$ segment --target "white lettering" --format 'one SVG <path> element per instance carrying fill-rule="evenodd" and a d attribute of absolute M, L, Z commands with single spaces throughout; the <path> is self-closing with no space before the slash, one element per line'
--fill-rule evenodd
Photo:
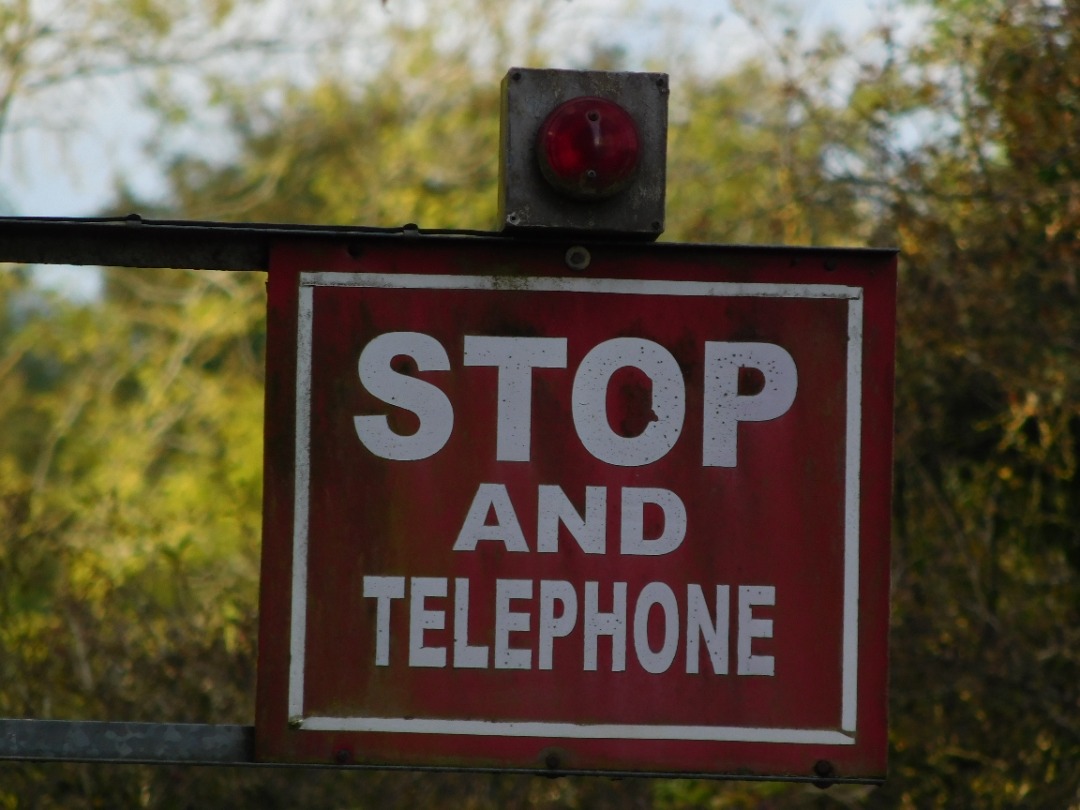
<path fill-rule="evenodd" d="M 572 389 L 571 413 L 574 427 L 585 449 L 597 459 L 616 466 L 631 467 L 646 466 L 666 456 L 678 441 L 684 425 L 686 402 L 685 380 L 678 362 L 668 349 L 651 340 L 620 336 L 597 344 L 586 354 L 575 373 Z M 386 414 L 354 415 L 355 431 L 366 448 L 381 458 L 409 461 L 428 458 L 444 448 L 454 429 L 454 408 L 445 393 L 435 385 L 393 368 L 392 361 L 401 355 L 413 359 L 417 371 L 449 371 L 449 357 L 439 340 L 423 333 L 402 331 L 379 334 L 364 347 L 357 364 L 361 384 L 384 403 L 414 413 L 420 425 L 411 436 L 392 431 Z M 772 343 L 708 341 L 704 342 L 702 464 L 708 467 L 736 467 L 739 422 L 771 421 L 789 412 L 798 391 L 798 370 L 790 352 Z M 463 365 L 497 368 L 496 461 L 527 461 L 531 460 L 533 370 L 567 368 L 567 337 L 468 336 L 464 337 Z M 607 408 L 608 392 L 613 376 L 622 368 L 635 368 L 649 378 L 651 407 L 645 429 L 630 437 L 612 429 Z M 740 393 L 739 378 L 741 369 L 753 369 L 764 379 L 760 392 Z"/>
<path fill-rule="evenodd" d="M 509 605 L 512 600 L 531 599 L 533 591 L 532 580 L 508 580 L 496 579 L 495 632 L 494 668 L 499 669 L 531 669 L 532 650 L 510 648 L 508 635 L 512 632 L 527 632 L 530 628 L 530 613 L 512 612 Z"/>
<path fill-rule="evenodd" d="M 468 643 L 469 615 L 469 580 L 465 578 L 455 578 L 454 653 L 454 668 L 476 668 L 483 669 L 488 667 L 488 654 L 489 648 L 485 646 L 473 646 Z"/>
<path fill-rule="evenodd" d="M 635 609 L 634 620 L 634 646 L 639 663 L 648 673 L 659 674 L 668 670 L 677 652 L 679 637 L 679 613 L 675 595 L 669 586 L 660 582 L 653 582 L 646 585 L 639 594 Z M 664 614 L 664 630 L 663 641 L 659 651 L 654 651 L 649 644 L 649 616 L 651 608 L 658 605 Z"/>
<path fill-rule="evenodd" d="M 474 551 L 478 542 L 482 540 L 491 540 L 503 542 L 509 552 L 528 552 L 528 547 L 505 485 L 501 484 L 482 483 L 479 487 L 453 547 L 453 551 Z M 496 523 L 492 525 L 485 524 L 490 509 L 494 511 Z"/>
<path fill-rule="evenodd" d="M 679 547 L 684 540 L 687 528 L 687 517 L 685 507 L 680 498 L 672 491 L 660 488 L 623 488 L 621 498 L 621 539 L 620 550 L 622 554 L 631 555 L 654 556 L 670 553 Z M 664 516 L 663 530 L 658 538 L 645 539 L 644 515 L 646 503 L 659 506 Z"/>
<path fill-rule="evenodd" d="M 705 342 L 703 433 L 703 466 L 735 467 L 737 462 L 737 426 L 739 421 L 768 421 L 787 413 L 794 401 L 798 385 L 798 374 L 793 358 L 786 350 L 776 344 L 760 343 Z M 764 386 L 760 392 L 750 395 L 739 395 L 739 372 L 741 368 L 754 368 L 764 376 Z"/>
<path fill-rule="evenodd" d="M 566 368 L 566 338 L 464 336 L 464 366 L 494 366 L 498 368 L 496 458 L 500 461 L 526 461 L 530 460 L 532 404 L 532 369 L 537 368 Z"/>
<path fill-rule="evenodd" d="M 606 488 L 586 486 L 586 497 L 585 518 L 580 515 L 558 485 L 540 485 L 538 493 L 538 515 L 537 552 L 558 552 L 559 524 L 564 525 L 583 551 L 588 554 L 605 554 L 606 528 Z"/>
<path fill-rule="evenodd" d="M 391 600 L 403 598 L 405 594 L 405 578 L 398 576 L 363 576 L 363 597 L 376 598 L 376 639 L 375 662 L 376 666 L 388 666 L 390 645 L 390 612 Z"/>
<path fill-rule="evenodd" d="M 715 597 L 715 622 L 710 619 L 708 608 L 701 585 L 689 584 L 687 589 L 686 672 L 690 674 L 699 673 L 699 642 L 703 638 L 715 674 L 724 675 L 728 673 L 729 621 L 730 589 L 728 585 L 717 585 Z"/>
<path fill-rule="evenodd" d="M 610 636 L 612 640 L 612 664 L 611 671 L 625 671 L 626 633 L 626 600 L 627 584 L 623 582 L 613 582 L 613 607 L 611 613 L 599 613 L 599 582 L 585 582 L 584 626 L 584 670 L 589 671 L 596 671 L 598 666 L 598 638 L 602 635 Z"/>
<path fill-rule="evenodd" d="M 740 586 L 739 591 L 738 675 L 774 676 L 774 656 L 752 654 L 752 639 L 757 638 L 773 638 L 773 624 L 771 619 L 754 619 L 752 611 L 753 606 L 775 606 L 775 588 L 771 586 Z"/>
<path fill-rule="evenodd" d="M 583 600 L 577 586 L 565 580 L 538 580 L 518 579 L 496 579 L 486 598 L 493 601 L 492 647 L 469 643 L 470 579 L 454 578 L 453 645 L 454 669 L 555 670 L 555 640 L 565 639 L 564 648 L 581 638 L 583 671 L 598 671 L 601 637 L 611 638 L 611 672 L 626 671 L 627 634 L 631 632 L 635 656 L 642 670 L 653 675 L 670 672 L 681 643 L 685 643 L 686 674 L 700 674 L 702 640 L 714 675 L 729 675 L 728 643 L 732 632 L 736 634 L 737 676 L 775 676 L 775 656 L 753 653 L 754 639 L 773 639 L 773 620 L 753 615 L 755 608 L 776 606 L 775 586 L 738 586 L 738 631 L 733 631 L 728 612 L 732 585 L 715 585 L 715 610 L 711 608 L 702 585 L 687 585 L 684 622 L 681 612 L 684 608 L 672 587 L 662 582 L 647 582 L 637 594 L 632 616 L 628 616 L 628 582 L 604 583 L 606 612 L 600 609 L 601 582 L 585 581 Z M 431 605 L 434 600 L 447 598 L 449 579 L 437 577 L 364 576 L 363 596 L 375 600 L 374 634 L 375 666 L 390 666 L 392 601 L 409 596 L 409 651 L 406 665 L 417 668 L 446 668 L 449 647 L 425 642 L 425 632 L 447 630 L 447 610 Z M 564 658 L 559 669 L 564 671 L 570 662 Z"/>
<path fill-rule="evenodd" d="M 423 642 L 424 631 L 428 629 L 440 630 L 445 628 L 446 615 L 444 610 L 428 610 L 425 606 L 425 600 L 430 597 L 445 597 L 447 593 L 447 579 L 438 577 L 412 577 L 411 581 L 409 655 L 409 666 L 414 667 L 427 667 L 440 668 L 446 666 L 446 648 L 425 646 Z"/>
<path fill-rule="evenodd" d="M 553 666 L 553 639 L 568 636 L 577 624 L 577 610 L 578 606 L 576 591 L 570 582 L 541 580 L 540 587 L 539 618 L 538 667 L 542 670 L 551 670 Z M 555 615 L 555 602 L 560 602 L 562 610 L 559 616 Z"/>
<path fill-rule="evenodd" d="M 452 405 L 444 393 L 432 384 L 395 371 L 390 364 L 394 358 L 403 355 L 413 358 L 418 371 L 444 371 L 450 368 L 449 359 L 443 346 L 432 336 L 414 332 L 393 332 L 377 336 L 366 345 L 359 358 L 358 369 L 361 382 L 370 393 L 388 404 L 411 411 L 420 419 L 420 427 L 413 435 L 403 436 L 391 430 L 386 415 L 354 416 L 354 426 L 360 441 L 377 457 L 396 460 L 417 460 L 430 457 L 442 449 L 452 433 L 454 418 Z"/>
<path fill-rule="evenodd" d="M 661 458 L 671 450 L 681 433 L 685 414 L 685 393 L 683 376 L 678 363 L 668 350 L 653 341 L 635 338 L 615 338 L 599 344 L 586 354 L 576 372 L 572 395 L 572 415 L 578 435 L 586 449 L 596 458 L 612 465 L 632 467 L 647 465 Z M 622 436 L 612 430 L 607 414 L 607 388 L 614 373 L 624 367 L 636 367 L 650 378 L 652 385 L 652 420 L 640 435 L 631 437 Z"/>

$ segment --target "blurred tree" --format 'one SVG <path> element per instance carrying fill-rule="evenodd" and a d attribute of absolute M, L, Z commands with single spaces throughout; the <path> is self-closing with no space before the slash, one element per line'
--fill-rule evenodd
<path fill-rule="evenodd" d="M 981 3 L 942 2 L 933 7 L 933 37 L 909 59 L 908 93 L 922 100 L 894 124 L 894 143 L 903 144 L 903 126 L 920 120 L 937 129 L 916 148 L 879 154 L 894 179 L 885 198 L 904 253 L 897 482 L 895 679 L 922 683 L 921 690 L 898 690 L 894 705 L 898 777 L 886 793 L 912 806 L 951 805 L 1062 807 L 1080 804 L 1080 592 L 1080 478 L 1076 469 L 1080 438 L 1080 328 L 1076 319 L 1080 172 L 1077 165 L 1080 50 L 1080 15 L 1075 5 L 1026 1 Z M 926 660 L 938 662 L 934 678 L 927 678 Z"/>
<path fill-rule="evenodd" d="M 11 686 L 0 697 L 0 713 L 7 716 L 250 723 L 253 716 L 256 606 L 261 477 L 263 293 L 260 275 L 109 270 L 102 300 L 79 305 L 35 288 L 24 268 L 0 275 L 0 419 L 0 509 L 0 671 Z M 194 217 L 378 223 L 442 220 L 439 225 L 486 226 L 494 215 L 498 86 L 476 81 L 475 35 L 484 34 L 496 45 L 543 25 L 542 2 L 516 7 L 476 0 L 459 43 L 446 49 L 447 22 L 464 11 L 389 26 L 388 64 L 354 90 L 338 77 L 283 83 L 260 94 L 243 83 L 211 78 L 216 106 L 229 115 L 244 158 L 223 167 L 195 158 L 175 162 L 173 214 Z M 5 764 L 0 767 L 0 805 L 13 807 L 120 806 L 187 807 L 194 803 L 260 807 L 345 806 L 411 807 L 450 801 L 478 806 L 634 805 L 648 787 L 628 780 L 615 792 L 595 786 L 511 778 L 200 769 Z M 171 128 L 186 100 L 164 85 L 152 105 Z"/>
<path fill-rule="evenodd" d="M 92 796 L 103 804 L 178 807 L 215 800 L 238 806 L 494 806 L 703 808 L 1080 806 L 1080 480 L 1080 332 L 1076 317 L 1080 155 L 1080 10 L 1048 0 L 918 2 L 923 35 L 886 23 L 858 50 L 828 32 L 807 40 L 786 22 L 747 15 L 771 50 L 725 75 L 675 76 L 670 131 L 668 239 L 817 244 L 899 244 L 902 251 L 897 417 L 892 680 L 892 774 L 881 789 L 665 781 L 541 780 L 516 777 L 244 772 L 125 768 L 3 766 L 0 803 L 16 807 L 82 806 Z M 104 300 L 86 308 L 47 298 L 15 271 L 0 277 L 5 304 L 0 317 L 0 656 L 5 714 L 251 722 L 258 519 L 262 308 L 259 277 L 114 270 Z M 363 78 L 326 68 L 258 88 L 235 77 L 215 78 L 210 96 L 229 121 L 235 150 L 224 156 L 157 143 L 169 170 L 171 196 L 157 211 L 190 218 L 483 228 L 494 223 L 499 78 L 517 41 L 537 42 L 551 28 L 543 6 L 473 0 L 416 16 L 406 2 L 374 51 Z M 186 97 L 161 92 L 153 103 L 170 128 L 185 115 Z M 598 58 L 625 59 L 607 44 L 592 51 Z"/>
<path fill-rule="evenodd" d="M 182 80 L 184 72 L 228 57 L 233 60 L 245 54 L 276 52 L 281 44 L 262 23 L 268 15 L 261 0 L 234 3 L 230 0 L 188 0 L 166 3 L 155 0 L 8 0 L 0 6 L 0 145 L 6 150 L 17 146 L 24 137 L 39 141 L 50 134 L 61 147 L 97 113 L 117 101 L 116 80 L 129 79 L 144 92 Z"/>
<path fill-rule="evenodd" d="M 0 435 L 0 650 L 0 667 L 7 686 L 0 697 L 0 712 L 12 717 L 223 721 L 250 713 L 255 637 L 250 608 L 257 589 L 257 540 L 261 482 L 259 466 L 261 385 L 256 345 L 262 306 L 255 286 L 239 284 L 232 276 L 203 276 L 180 295 L 146 273 L 124 279 L 137 289 L 142 306 L 112 301 L 84 308 L 45 296 L 20 273 L 4 273 L 4 322 L 0 328 L 1 409 L 6 429 Z M 107 797 L 120 795 L 140 778 L 115 794 L 91 768 L 66 768 L 0 777 L 0 799 L 38 807 L 31 796 Z"/>

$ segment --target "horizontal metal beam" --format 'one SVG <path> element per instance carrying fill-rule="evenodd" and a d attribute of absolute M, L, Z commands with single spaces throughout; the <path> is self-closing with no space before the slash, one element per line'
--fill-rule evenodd
<path fill-rule="evenodd" d="M 0 217 L 0 262 L 40 265 L 50 264 L 219 270 L 267 270 L 271 244 L 283 240 L 333 240 L 362 242 L 370 239 L 447 238 L 481 238 L 550 244 L 556 239 L 571 244 L 584 240 L 592 244 L 608 240 L 581 236 L 513 236 L 486 231 L 422 229 L 410 224 L 390 228 L 277 224 L 249 224 L 145 219 L 135 214 L 117 218 L 56 218 Z M 848 253 L 853 249 L 799 247 L 784 249 L 801 253 Z M 650 250 L 682 250 L 706 247 L 673 243 L 656 243 Z M 856 252 L 895 254 L 895 249 L 860 249 Z"/>
<path fill-rule="evenodd" d="M 56 264 L 220 270 L 267 270 L 271 243 L 282 239 L 348 239 L 379 237 L 406 238 L 413 236 L 440 235 L 499 237 L 494 233 L 474 231 L 422 230 L 414 225 L 386 228 L 294 225 L 286 224 L 245 224 L 145 219 L 137 215 L 117 218 L 58 218 L 0 217 L 0 261 L 35 265 Z"/>
<path fill-rule="evenodd" d="M 261 762 L 256 760 L 254 752 L 255 727 L 246 725 L 78 721 L 0 718 L 0 761 L 67 762 L 114 764 L 245 766 L 304 768 L 350 768 L 403 771 L 498 773 L 553 776 L 576 775 L 580 776 L 637 777 L 647 774 L 633 772 L 585 771 L 564 772 L 560 771 L 501 767 L 464 769 L 459 767 L 382 765 L 378 766 Z M 742 774 L 650 773 L 646 775 L 673 778 L 697 778 L 808 782 L 823 787 L 841 783 L 860 784 L 881 784 L 879 779 L 819 779 L 811 777 L 764 777 Z"/>
<path fill-rule="evenodd" d="M 187 724 L 43 720 L 31 719 L 0 719 L 0 760 L 63 761 L 133 763 L 232 765 L 254 765 L 254 727 L 244 725 Z"/>

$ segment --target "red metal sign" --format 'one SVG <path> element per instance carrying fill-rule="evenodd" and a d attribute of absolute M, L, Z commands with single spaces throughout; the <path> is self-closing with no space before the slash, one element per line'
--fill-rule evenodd
<path fill-rule="evenodd" d="M 891 252 L 637 245 L 532 244 L 476 237 L 369 238 L 353 244 L 284 243 L 271 256 L 266 430 L 266 489 L 256 756 L 271 761 L 592 772 L 722 774 L 834 780 L 882 779 L 886 760 L 886 673 L 895 257 Z"/>

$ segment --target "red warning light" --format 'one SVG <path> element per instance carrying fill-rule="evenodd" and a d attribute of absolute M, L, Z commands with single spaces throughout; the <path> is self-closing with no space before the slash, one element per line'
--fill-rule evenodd
<path fill-rule="evenodd" d="M 640 158 L 640 140 L 634 120 L 623 107 L 607 99 L 585 96 L 572 99 L 555 108 L 540 127 L 537 138 L 537 157 L 542 174 L 555 189 L 570 197 L 588 200 L 610 197 L 625 189 L 634 178 Z"/>

